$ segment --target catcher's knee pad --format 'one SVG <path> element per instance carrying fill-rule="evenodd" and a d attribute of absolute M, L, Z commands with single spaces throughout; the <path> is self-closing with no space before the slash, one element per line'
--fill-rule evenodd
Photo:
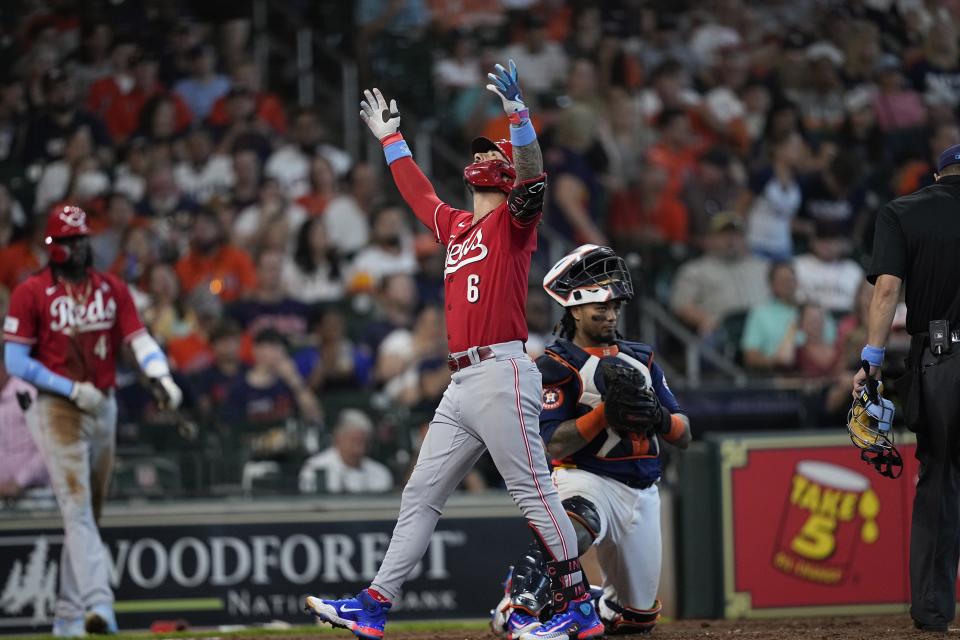
<path fill-rule="evenodd" d="M 599 613 L 608 635 L 642 634 L 651 632 L 659 619 L 662 606 L 659 600 L 655 600 L 653 607 L 645 610 L 630 608 L 605 598 L 600 598 Z"/>
<path fill-rule="evenodd" d="M 511 581 L 510 592 L 511 605 L 532 615 L 537 616 L 551 600 L 551 581 L 547 574 L 547 556 L 539 542 L 533 541 L 529 546 L 523 556 L 515 565 Z"/>
<path fill-rule="evenodd" d="M 582 496 L 577 495 L 562 500 L 562 504 L 573 524 L 577 534 L 578 548 L 578 555 L 584 555 L 599 535 L 601 528 L 601 522 L 600 515 L 594 503 Z"/>

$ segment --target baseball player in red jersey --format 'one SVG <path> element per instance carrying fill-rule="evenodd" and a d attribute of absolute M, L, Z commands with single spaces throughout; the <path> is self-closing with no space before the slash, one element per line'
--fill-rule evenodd
<path fill-rule="evenodd" d="M 378 574 L 369 588 L 347 600 L 306 599 L 306 611 L 333 625 L 350 629 L 358 638 L 382 638 L 387 614 L 408 575 L 424 554 L 446 500 L 484 451 L 489 450 L 515 501 L 519 505 L 549 560 L 547 567 L 556 614 L 543 629 L 531 629 L 522 638 L 596 638 L 604 631 L 584 586 L 577 558 L 577 536 L 551 483 L 538 426 L 541 407 L 541 374 L 523 350 L 527 332 L 524 313 L 530 260 L 537 243 L 536 226 L 540 219 L 546 182 L 539 145 L 520 91 L 515 64 L 510 61 L 508 70 L 499 65 L 487 88 L 499 95 L 510 122 L 510 141 L 493 142 L 482 137 L 472 141 L 473 161 L 463 172 L 473 195 L 473 211 L 458 210 L 441 201 L 416 164 L 399 131 L 400 116 L 395 101 L 388 103 L 377 88 L 366 92 L 360 115 L 383 145 L 386 159 L 402 196 L 439 243 L 446 244 L 445 298 L 451 380 L 435 413 L 415 467 L 403 493 L 398 521 Z"/>
<path fill-rule="evenodd" d="M 94 271 L 85 211 L 75 206 L 56 207 L 48 219 L 45 242 L 50 265 L 27 279 L 14 289 L 3 325 L 5 363 L 9 372 L 35 385 L 39 391 L 36 405 L 27 410 L 27 422 L 45 461 L 64 523 L 64 543 L 61 556 L 59 590 L 53 627 L 54 636 L 73 637 L 91 633 L 115 633 L 117 628 L 109 579 L 109 562 L 96 525 L 108 487 L 113 460 L 117 409 L 113 393 L 117 352 L 125 344 L 129 344 L 138 363 L 168 407 L 177 408 L 183 395 L 172 379 L 166 358 L 156 342 L 143 327 L 126 284 L 111 274 Z"/>

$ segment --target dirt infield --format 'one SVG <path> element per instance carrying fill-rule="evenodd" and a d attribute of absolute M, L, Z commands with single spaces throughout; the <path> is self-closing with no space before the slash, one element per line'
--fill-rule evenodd
<path fill-rule="evenodd" d="M 944 635 L 920 632 L 914 629 L 908 615 L 890 616 L 780 619 L 772 620 L 683 620 L 665 623 L 658 626 L 651 635 L 614 636 L 618 638 L 633 638 L 639 640 L 673 640 L 706 639 L 792 640 L 796 639 L 811 640 L 889 640 L 905 638 L 938 638 Z M 426 631 L 391 631 L 388 624 L 385 640 L 491 640 L 495 637 L 489 631 L 446 630 Z M 315 635 L 292 634 L 272 636 L 284 640 L 315 640 Z M 335 636 L 348 640 L 354 637 L 350 634 L 340 630 Z M 321 631 L 324 638 L 334 638 L 328 627 Z M 960 629 L 951 629 L 949 636 L 960 637 Z M 243 638 L 242 633 L 235 638 Z"/>

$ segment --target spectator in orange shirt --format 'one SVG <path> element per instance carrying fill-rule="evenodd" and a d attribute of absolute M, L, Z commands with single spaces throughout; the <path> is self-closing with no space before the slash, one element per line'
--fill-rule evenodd
<path fill-rule="evenodd" d="M 276 94 L 268 91 L 263 91 L 259 70 L 255 62 L 251 60 L 244 60 L 235 65 L 231 74 L 231 86 L 251 92 L 254 97 L 256 118 L 270 127 L 277 134 L 284 135 L 287 130 L 287 122 L 282 103 Z M 208 117 L 208 122 L 216 127 L 224 126 L 230 123 L 227 95 L 223 95 L 215 101 Z"/>
<path fill-rule="evenodd" d="M 648 151 L 648 161 L 650 165 L 658 167 L 665 171 L 667 180 L 665 188 L 666 194 L 672 197 L 678 196 L 687 177 L 696 167 L 698 151 L 688 113 L 677 109 L 664 109 L 657 118 L 657 127 L 660 139 Z"/>
<path fill-rule="evenodd" d="M 248 254 L 242 250 L 229 244 L 224 231 L 215 213 L 207 208 L 202 208 L 196 215 L 191 232 L 189 252 L 176 263 L 176 271 L 184 292 L 189 293 L 199 286 L 208 287 L 210 292 L 216 295 L 224 302 L 231 302 L 253 289 L 256 283 L 256 276 L 254 266 Z"/>
<path fill-rule="evenodd" d="M 23 237 L 0 250 L 0 284 L 8 290 L 13 290 L 15 286 L 46 264 L 46 253 L 43 247 L 45 235 L 45 227 L 42 220 L 38 222 L 36 217 L 29 217 Z"/>
<path fill-rule="evenodd" d="M 325 157 L 318 154 L 311 159 L 309 177 L 310 188 L 308 192 L 296 199 L 296 203 L 303 207 L 311 217 L 320 216 L 324 211 L 329 203 L 338 193 L 338 183 L 330 161 Z"/>
<path fill-rule="evenodd" d="M 132 72 L 132 63 L 137 51 L 137 44 L 130 37 L 118 37 L 113 42 L 110 53 L 110 73 L 91 84 L 86 96 L 86 107 L 88 111 L 102 118 L 115 100 L 132 90 L 134 85 L 134 78 Z"/>
<path fill-rule="evenodd" d="M 626 249 L 636 249 L 644 246 L 674 244 L 685 244 L 688 240 L 688 211 L 678 198 L 666 191 L 667 175 L 662 167 L 652 165 L 640 171 L 640 183 L 615 195 L 611 206 L 608 225 L 610 237 L 616 239 L 617 246 Z"/>
<path fill-rule="evenodd" d="M 139 53 L 134 57 L 133 68 L 133 85 L 131 89 L 116 96 L 103 114 L 108 131 L 116 142 L 123 143 L 136 132 L 141 123 L 140 119 L 141 113 L 147 103 L 158 96 L 166 96 L 172 103 L 174 111 L 174 125 L 177 131 L 183 130 L 192 120 L 192 114 L 183 99 L 177 94 L 170 93 L 158 80 L 158 61 L 152 54 Z"/>

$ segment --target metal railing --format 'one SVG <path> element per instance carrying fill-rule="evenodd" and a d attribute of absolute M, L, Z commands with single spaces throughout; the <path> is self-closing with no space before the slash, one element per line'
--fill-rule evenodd
<path fill-rule="evenodd" d="M 703 364 L 707 364 L 738 387 L 746 387 L 748 380 L 747 373 L 735 363 L 701 338 L 683 326 L 679 320 L 659 303 L 649 298 L 643 298 L 639 305 L 641 335 L 646 343 L 658 344 L 658 338 L 663 334 L 669 334 L 684 346 L 684 372 L 674 372 L 673 377 L 679 376 L 684 385 L 697 388 L 703 381 Z"/>

